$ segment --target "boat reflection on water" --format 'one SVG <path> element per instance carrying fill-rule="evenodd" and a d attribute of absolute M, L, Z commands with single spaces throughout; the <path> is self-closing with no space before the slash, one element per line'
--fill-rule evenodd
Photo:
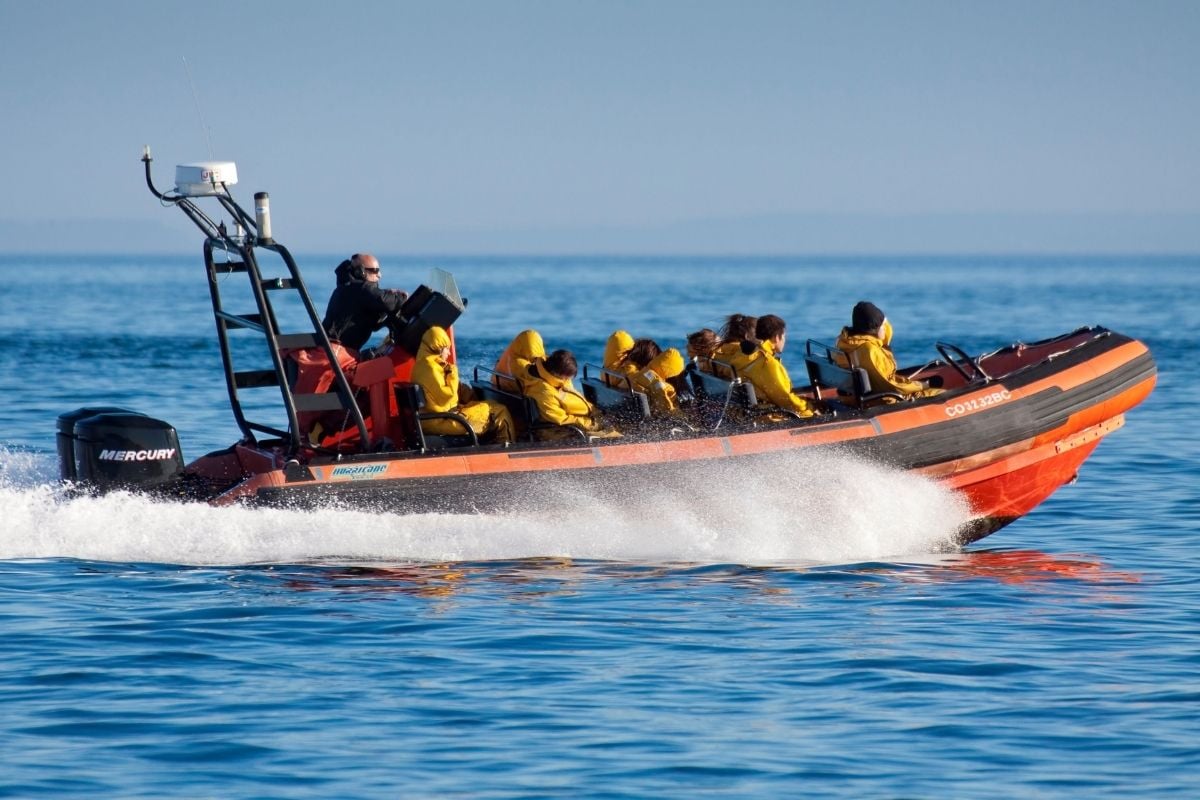
<path fill-rule="evenodd" d="M 285 587 L 296 591 L 377 594 L 402 594 L 441 599 L 461 592 L 514 600 L 535 600 L 542 597 L 569 595 L 587 591 L 589 586 L 653 583 L 656 588 L 686 588 L 690 585 L 719 583 L 764 596 L 788 594 L 790 590 L 779 582 L 779 575 L 808 574 L 814 565 L 755 567 L 728 564 L 660 563 L 643 564 L 557 557 L 532 557 L 506 560 L 395 565 L 362 564 L 333 567 L 319 566 L 288 568 L 286 572 L 274 571 Z"/>
<path fill-rule="evenodd" d="M 922 572 L 922 577 L 937 581 L 981 578 L 1008 584 L 1019 584 L 1067 579 L 1096 583 L 1138 583 L 1142 580 L 1138 574 L 1109 569 L 1103 560 L 1093 556 L 1077 554 L 1052 554 L 1030 549 L 1016 550 L 985 550 L 943 555 L 928 563 L 931 569 Z"/>
<path fill-rule="evenodd" d="M 446 564 L 424 564 L 411 566 L 379 567 L 360 566 L 335 568 L 316 568 L 302 575 L 287 574 L 283 582 L 284 587 L 297 591 L 314 591 L 344 593 L 397 593 L 431 597 L 441 597 L 452 595 L 467 578 L 467 571 L 454 565 Z"/>
<path fill-rule="evenodd" d="M 1142 581 L 1138 574 L 1110 569 L 1102 559 L 1084 554 L 1053 554 L 1031 549 L 1015 550 L 991 550 L 930 555 L 927 560 L 906 560 L 892 564 L 805 564 L 762 566 L 675 563 L 637 564 L 558 558 L 535 558 L 480 562 L 459 562 L 392 565 L 314 566 L 278 575 L 285 587 L 297 591 L 376 594 L 401 594 L 440 599 L 463 593 L 494 595 L 515 601 L 586 592 L 588 585 L 653 582 L 660 589 L 674 586 L 685 591 L 689 585 L 718 583 L 765 598 L 793 595 L 796 591 L 795 577 L 810 585 L 827 579 L 843 586 L 857 577 L 875 591 L 883 582 L 946 582 L 979 579 L 1006 584 L 1031 584 L 1065 580 L 1099 584 L 1134 584 Z"/>

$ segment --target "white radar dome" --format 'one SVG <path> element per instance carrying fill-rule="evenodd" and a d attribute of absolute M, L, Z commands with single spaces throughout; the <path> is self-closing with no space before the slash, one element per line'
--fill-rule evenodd
<path fill-rule="evenodd" d="M 237 183 L 236 163 L 211 161 L 177 165 L 175 181 L 177 194 L 190 197 L 210 196 L 224 193 L 222 185 L 231 186 Z"/>

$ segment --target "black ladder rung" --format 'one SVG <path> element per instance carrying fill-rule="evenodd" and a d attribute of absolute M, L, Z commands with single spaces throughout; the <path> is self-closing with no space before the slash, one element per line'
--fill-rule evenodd
<path fill-rule="evenodd" d="M 257 313 L 240 315 L 222 311 L 217 311 L 216 314 L 219 318 L 225 321 L 228 327 L 235 328 L 247 328 L 261 333 L 265 333 L 265 329 L 262 323 L 262 315 Z"/>
<path fill-rule="evenodd" d="M 227 262 L 219 263 L 213 262 L 213 271 L 221 273 L 232 273 L 247 272 L 247 267 L 244 262 Z"/>
<path fill-rule="evenodd" d="M 345 408 L 339 394 L 335 392 L 329 392 L 318 394 L 293 394 L 293 400 L 297 411 L 304 412 L 341 410 Z"/>
<path fill-rule="evenodd" d="M 255 388 L 273 386 L 279 386 L 278 374 L 273 370 L 252 370 L 233 373 L 235 384 L 238 388 Z"/>
<path fill-rule="evenodd" d="M 295 333 L 291 334 L 281 334 L 276 337 L 276 340 L 280 349 L 304 349 L 318 346 L 318 341 L 316 335 L 312 333 Z"/>
<path fill-rule="evenodd" d="M 289 278 L 269 278 L 261 281 L 261 285 L 264 290 L 277 290 L 292 289 L 296 288 L 296 284 L 294 280 Z"/>

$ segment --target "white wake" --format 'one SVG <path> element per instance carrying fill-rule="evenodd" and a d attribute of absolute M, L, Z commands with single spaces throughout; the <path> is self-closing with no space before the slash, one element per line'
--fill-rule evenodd
<path fill-rule="evenodd" d="M 969 515 L 965 502 L 937 484 L 914 475 L 842 457 L 803 453 L 753 468 L 722 463 L 697 470 L 683 479 L 648 480 L 594 492 L 541 480 L 529 490 L 549 494 L 555 510 L 523 513 L 390 515 L 338 509 L 293 511 L 154 501 L 124 492 L 100 497 L 66 497 L 54 479 L 55 466 L 50 456 L 0 449 L 0 559 L 57 558 L 192 565 L 232 565 L 276 563 L 446 562 L 548 557 L 658 563 L 669 562 L 746 564 L 852 563 L 944 551 Z M 621 502 L 604 501 L 616 488 Z"/>

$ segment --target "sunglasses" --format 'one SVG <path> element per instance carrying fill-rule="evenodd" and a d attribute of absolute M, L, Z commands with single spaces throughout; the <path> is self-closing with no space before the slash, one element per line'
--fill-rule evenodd
<path fill-rule="evenodd" d="M 381 272 L 381 268 L 364 268 L 364 273 L 371 274 L 377 274 Z"/>

